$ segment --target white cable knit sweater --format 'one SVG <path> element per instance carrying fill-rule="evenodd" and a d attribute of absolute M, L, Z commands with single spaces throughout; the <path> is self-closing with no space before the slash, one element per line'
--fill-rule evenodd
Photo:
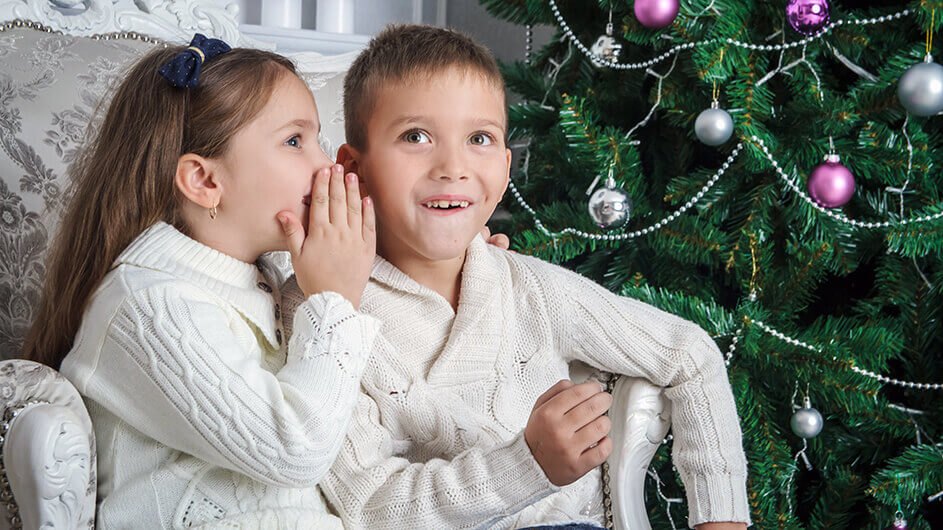
<path fill-rule="evenodd" d="M 673 460 L 686 487 L 690 526 L 710 521 L 750 522 L 746 490 L 747 471 L 736 408 L 721 354 L 706 332 L 694 324 L 635 300 L 617 296 L 586 278 L 558 266 L 488 245 L 478 236 L 470 246 L 464 266 L 457 315 L 443 297 L 414 281 L 385 260 L 378 257 L 360 309 L 381 319 L 382 328 L 362 381 L 363 389 L 343 448 L 321 488 L 349 529 L 505 528 L 574 522 L 604 523 L 598 470 L 561 489 L 550 484 L 523 440 L 523 431 L 536 398 L 568 373 L 569 362 L 578 360 L 604 370 L 646 378 L 663 387 L 672 404 Z"/>
<path fill-rule="evenodd" d="M 340 520 L 329 513 L 317 485 L 324 476 L 340 448 L 358 393 L 359 381 L 380 323 L 359 313 L 338 293 L 323 293 L 296 302 L 291 336 L 284 332 L 275 266 L 246 264 L 192 240 L 165 223 L 158 223 L 142 234 L 123 252 L 92 298 L 75 341 L 60 370 L 85 397 L 98 442 L 98 528 L 341 528 Z"/>

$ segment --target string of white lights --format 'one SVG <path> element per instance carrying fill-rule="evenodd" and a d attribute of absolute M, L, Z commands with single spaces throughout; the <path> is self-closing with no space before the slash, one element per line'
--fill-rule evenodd
<path fill-rule="evenodd" d="M 843 25 L 868 25 L 888 22 L 910 14 L 910 10 L 906 9 L 896 13 L 868 19 L 837 20 L 827 25 L 816 34 L 793 42 L 772 45 L 768 44 L 759 44 L 743 42 L 732 38 L 721 39 L 717 38 L 677 45 L 660 55 L 647 61 L 636 63 L 619 63 L 611 61 L 595 54 L 579 40 L 565 20 L 554 0 L 549 0 L 552 11 L 567 39 L 596 65 L 621 70 L 641 69 L 650 67 L 666 59 L 675 53 L 686 49 L 720 43 L 724 43 L 747 49 L 761 51 L 780 51 L 806 45 L 827 35 L 833 28 Z"/>
<path fill-rule="evenodd" d="M 943 390 L 943 384 L 918 383 L 900 380 L 888 377 L 871 371 L 865 370 L 854 365 L 854 361 L 850 361 L 852 370 L 858 373 L 885 383 L 908 388 L 914 388 L 920 390 Z M 767 333 L 787 343 L 807 349 L 812 352 L 821 353 L 823 350 L 788 336 L 771 327 L 762 321 L 750 319 L 749 323 L 755 324 L 761 329 Z M 838 360 L 836 356 L 832 360 Z"/>

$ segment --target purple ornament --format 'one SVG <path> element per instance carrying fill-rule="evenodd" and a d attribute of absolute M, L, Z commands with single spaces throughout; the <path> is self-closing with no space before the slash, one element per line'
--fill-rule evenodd
<path fill-rule="evenodd" d="M 796 31 L 809 35 L 819 32 L 829 21 L 829 6 L 827 0 L 790 0 L 786 10 L 787 18 L 790 24 Z"/>
<path fill-rule="evenodd" d="M 855 185 L 854 176 L 848 168 L 841 164 L 838 155 L 827 155 L 825 162 L 817 166 L 812 172 L 808 180 L 808 190 L 811 197 L 821 206 L 827 208 L 835 208 L 840 207 L 847 203 L 854 194 Z"/>
<path fill-rule="evenodd" d="M 649 28 L 658 29 L 666 27 L 670 25 L 676 17 L 679 11 L 679 0 L 635 0 L 634 7 L 635 14 L 640 23 Z"/>

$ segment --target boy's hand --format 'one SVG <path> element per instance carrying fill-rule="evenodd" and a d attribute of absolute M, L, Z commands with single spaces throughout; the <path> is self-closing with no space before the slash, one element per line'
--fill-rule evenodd
<path fill-rule="evenodd" d="M 574 482 L 586 473 L 606 460 L 612 450 L 612 440 L 607 436 L 611 427 L 611 420 L 603 414 L 611 407 L 612 399 L 610 394 L 602 390 L 599 383 L 591 381 L 576 385 L 568 380 L 561 380 L 539 397 L 534 406 L 524 433 L 525 439 L 534 457 L 548 478 L 554 485 L 561 486 Z"/>
<path fill-rule="evenodd" d="M 487 243 L 506 250 L 509 249 L 510 242 L 508 236 L 500 233 L 492 236 L 489 227 L 486 226 L 482 229 L 481 234 Z"/>
<path fill-rule="evenodd" d="M 343 166 L 335 165 L 318 171 L 314 176 L 307 233 L 295 214 L 290 211 L 281 211 L 277 216 L 285 234 L 298 284 L 305 296 L 327 291 L 337 292 L 349 300 L 358 309 L 362 293 L 371 271 L 375 255 L 376 243 L 375 213 L 370 197 L 361 199 L 357 176 L 351 172 L 344 177 Z"/>

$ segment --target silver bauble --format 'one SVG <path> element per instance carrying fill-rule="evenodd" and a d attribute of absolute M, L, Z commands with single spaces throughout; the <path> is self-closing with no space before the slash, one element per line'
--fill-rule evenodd
<path fill-rule="evenodd" d="M 943 66 L 932 61 L 932 57 L 928 55 L 924 62 L 913 65 L 902 75 L 898 87 L 898 96 L 903 106 L 912 114 L 923 117 L 935 115 L 943 110 Z"/>
<path fill-rule="evenodd" d="M 717 146 L 726 142 L 731 136 L 734 130 L 734 126 L 732 118 L 725 110 L 718 108 L 717 102 L 714 102 L 711 108 L 703 111 L 697 117 L 695 124 L 695 134 L 700 141 L 710 146 Z"/>
<path fill-rule="evenodd" d="M 807 396 L 804 400 L 804 406 L 793 414 L 791 421 L 791 427 L 794 433 L 802 438 L 808 439 L 817 436 L 821 431 L 824 425 L 824 421 L 822 415 L 815 409 L 811 407 L 810 400 Z"/>
<path fill-rule="evenodd" d="M 632 204 L 627 192 L 615 186 L 615 182 L 610 178 L 606 182 L 605 186 L 595 191 L 591 196 L 588 203 L 589 214 L 593 220 L 600 228 L 611 229 L 620 228 L 626 224 L 631 214 Z"/>

